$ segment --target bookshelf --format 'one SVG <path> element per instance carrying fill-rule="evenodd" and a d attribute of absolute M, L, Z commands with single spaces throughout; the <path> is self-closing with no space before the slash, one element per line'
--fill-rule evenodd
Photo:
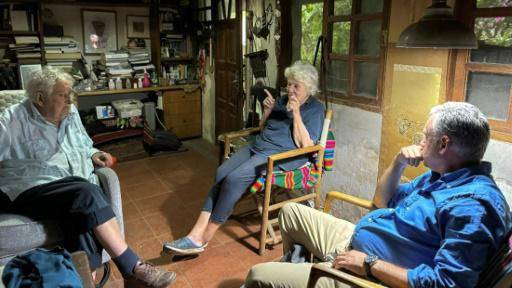
<path fill-rule="evenodd" d="M 41 17 L 42 1 L 4 1 L 0 2 L 0 49 L 6 50 L 7 56 L 11 59 L 11 63 L 16 63 L 21 65 L 26 64 L 43 64 L 46 62 L 44 48 L 43 26 Z"/>
<path fill-rule="evenodd" d="M 166 74 L 170 73 L 174 74 L 173 78 L 178 79 L 179 82 L 186 82 L 192 80 L 190 76 L 195 64 L 194 57 L 193 37 L 190 27 L 191 16 L 188 7 L 166 4 L 167 5 L 152 3 L 150 8 L 151 50 L 152 58 L 159 76 L 162 76 L 162 69 L 166 69 Z"/>

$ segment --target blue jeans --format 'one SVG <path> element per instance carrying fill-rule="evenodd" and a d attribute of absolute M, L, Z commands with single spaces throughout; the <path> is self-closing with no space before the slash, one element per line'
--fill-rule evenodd
<path fill-rule="evenodd" d="M 233 210 L 235 205 L 244 193 L 257 178 L 266 168 L 267 156 L 253 153 L 248 146 L 246 146 L 233 155 L 217 169 L 215 183 L 211 189 L 205 202 L 202 211 L 211 212 L 210 220 L 216 223 L 222 224 L 226 222 Z"/>

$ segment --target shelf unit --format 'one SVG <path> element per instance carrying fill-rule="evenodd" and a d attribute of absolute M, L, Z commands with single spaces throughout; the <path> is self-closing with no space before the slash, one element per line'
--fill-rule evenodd
<path fill-rule="evenodd" d="M 46 62 L 44 47 L 44 34 L 41 15 L 42 7 L 42 1 L 12 0 L 13 1 L 4 1 L 0 2 L 0 37 L 5 38 L 9 38 L 10 43 L 14 43 L 14 36 L 34 36 L 38 37 L 41 55 L 39 58 L 41 64 L 45 64 Z M 14 19 L 11 14 L 13 8 L 17 11 L 25 11 L 27 19 L 27 26 L 31 26 L 32 30 L 22 31 L 18 30 L 7 30 L 8 26 L 12 29 L 12 25 L 14 20 L 20 21 L 18 18 Z M 6 10 L 7 8 L 9 12 L 5 14 Z"/>
<path fill-rule="evenodd" d="M 180 64 L 185 65 L 189 65 L 190 70 L 193 66 L 195 61 L 193 55 L 195 50 L 193 46 L 193 41 L 188 22 L 190 18 L 188 14 L 190 9 L 178 5 L 164 4 L 158 4 L 157 1 L 152 1 L 150 8 L 151 51 L 153 61 L 159 76 L 162 76 L 162 67 L 166 67 L 167 72 L 170 66 L 176 66 Z"/>

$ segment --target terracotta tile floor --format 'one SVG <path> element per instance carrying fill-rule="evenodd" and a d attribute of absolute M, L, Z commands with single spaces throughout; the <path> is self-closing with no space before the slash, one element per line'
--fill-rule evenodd
<path fill-rule="evenodd" d="M 167 268 L 176 272 L 178 276 L 177 281 L 172 287 L 240 287 L 249 269 L 254 264 L 278 259 L 282 253 L 282 245 L 277 245 L 264 256 L 257 255 L 259 225 L 256 216 L 248 216 L 238 221 L 230 220 L 218 232 L 210 243 L 208 249 L 197 258 L 185 260 L 173 261 L 169 255 L 161 254 L 163 243 L 185 235 L 193 225 L 210 187 L 217 165 L 218 149 L 201 138 L 183 143 L 188 151 L 179 153 L 163 155 L 120 163 L 115 168 L 120 180 L 122 191 L 126 241 L 140 256 L 158 266 Z M 106 287 L 124 287 L 123 281 L 119 272 L 112 263 L 113 271 Z M 254 205 L 248 201 L 239 205 L 246 207 Z"/>

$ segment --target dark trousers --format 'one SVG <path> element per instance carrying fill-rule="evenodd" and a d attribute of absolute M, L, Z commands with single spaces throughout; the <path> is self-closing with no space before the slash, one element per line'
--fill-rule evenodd
<path fill-rule="evenodd" d="M 216 223 L 221 224 L 225 223 L 232 212 L 235 205 L 244 193 L 257 178 L 266 168 L 267 158 L 266 156 L 253 153 L 247 145 L 238 151 L 225 162 L 217 169 L 215 183 L 211 189 L 203 207 L 202 211 L 211 212 L 210 220 Z"/>
<path fill-rule="evenodd" d="M 25 191 L 12 202 L 4 193 L 0 193 L 0 204 L 1 210 L 10 213 L 25 215 L 37 220 L 50 219 L 58 222 L 64 235 L 64 240 L 62 244 L 68 251 L 72 252 L 83 249 L 88 255 L 91 268 L 95 269 L 101 265 L 101 253 L 103 248 L 96 238 L 92 230 L 96 227 L 115 217 L 114 213 L 100 187 L 80 177 L 67 177 L 56 181 L 34 187 Z"/>

